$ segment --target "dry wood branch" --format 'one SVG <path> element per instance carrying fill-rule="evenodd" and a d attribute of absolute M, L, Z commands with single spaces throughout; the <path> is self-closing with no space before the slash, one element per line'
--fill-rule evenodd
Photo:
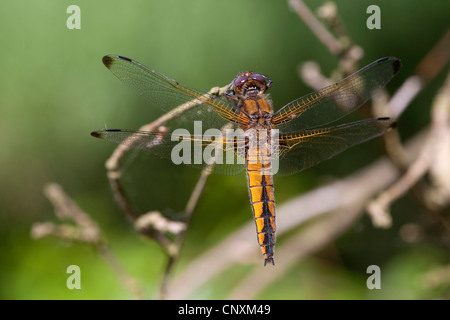
<path fill-rule="evenodd" d="M 443 69 L 450 59 L 450 29 L 426 55 L 421 61 L 416 69 L 415 74 L 407 78 L 399 88 L 392 96 L 390 100 L 384 90 L 378 95 L 373 98 L 373 112 L 375 116 L 379 117 L 388 115 L 395 118 L 399 118 L 406 108 L 423 88 L 429 82 Z M 402 145 L 400 137 L 397 131 L 393 131 L 383 136 L 385 143 L 387 153 L 390 157 L 402 170 L 406 170 L 412 162 L 411 158 L 405 151 Z M 427 70 L 424 66 L 429 66 L 432 70 Z"/>
<path fill-rule="evenodd" d="M 64 239 L 96 245 L 104 241 L 102 238 L 100 230 L 97 224 L 69 197 L 59 185 L 55 183 L 51 183 L 44 187 L 44 194 L 52 203 L 55 209 L 55 214 L 60 220 L 72 222 L 76 225 L 70 224 L 55 225 L 51 223 L 38 223 L 32 226 L 32 235 L 36 238 L 49 235 L 54 235 Z"/>
<path fill-rule="evenodd" d="M 153 211 L 142 215 L 138 217 L 134 224 L 135 228 L 140 233 L 145 233 L 149 231 L 147 230 L 155 229 L 161 232 L 166 232 L 177 235 L 184 231 L 186 228 L 186 224 L 182 222 L 176 221 L 172 221 L 164 217 L 157 211 Z"/>
<path fill-rule="evenodd" d="M 432 112 L 433 134 L 435 141 L 435 147 L 436 153 L 432 155 L 429 171 L 430 174 L 431 186 L 425 194 L 425 200 L 428 206 L 434 210 L 448 206 L 450 203 L 450 72 L 449 74 L 446 83 L 436 98 Z"/>
<path fill-rule="evenodd" d="M 363 57 L 364 53 L 363 49 L 355 44 L 347 33 L 337 13 L 337 6 L 332 2 L 326 2 L 323 6 L 318 9 L 318 15 L 323 18 L 328 25 L 338 37 L 338 41 L 315 16 L 301 0 L 290 0 L 289 4 L 305 22 L 324 45 L 328 47 L 331 53 L 339 57 L 338 68 L 332 72 L 331 78 L 324 77 L 320 72 L 320 68 L 317 63 L 310 61 L 305 62 L 299 69 L 299 74 L 303 81 L 315 90 L 318 90 L 335 82 L 351 74 L 357 70 L 358 62 Z"/>
<path fill-rule="evenodd" d="M 432 106 L 432 121 L 430 133 L 426 143 L 423 147 L 418 158 L 409 166 L 405 174 L 393 185 L 388 189 L 382 193 L 374 200 L 370 202 L 367 209 L 373 221 L 374 225 L 381 227 L 390 227 L 392 220 L 388 211 L 389 206 L 397 199 L 403 195 L 418 182 L 418 180 L 430 170 L 432 163 L 446 163 L 443 169 L 439 166 L 438 171 L 444 170 L 442 173 L 446 175 L 445 170 L 448 170 L 448 163 L 449 159 L 447 153 L 442 154 L 441 151 L 445 151 L 448 147 L 446 143 L 449 141 L 450 107 L 450 72 L 446 82 L 438 94 Z M 445 181 L 444 185 L 450 185 L 450 181 Z M 446 203 L 450 197 L 450 193 L 447 197 Z"/>
<path fill-rule="evenodd" d="M 289 5 L 298 15 L 306 24 L 316 36 L 328 49 L 331 53 L 335 55 L 339 55 L 343 52 L 343 48 L 339 42 L 323 25 L 315 16 L 304 3 L 302 0 L 289 0 L 288 3 Z"/>
<path fill-rule="evenodd" d="M 329 28 L 339 37 L 335 38 L 333 34 L 323 25 L 309 9 L 302 0 L 289 0 L 289 5 L 306 24 L 317 37 L 329 50 L 333 54 L 339 58 L 339 67 L 332 73 L 331 82 L 341 79 L 357 70 L 358 61 L 363 57 L 364 53 L 362 48 L 354 44 L 351 38 L 346 31 L 337 13 L 337 6 L 332 2 L 327 2 L 318 9 L 318 15 L 327 23 Z M 313 81 L 309 83 L 313 88 L 318 89 L 324 87 L 325 82 L 331 81 Z M 310 78 L 307 73 L 309 69 L 302 69 L 301 74 L 306 83 L 315 78 Z"/>
<path fill-rule="evenodd" d="M 425 57 L 419 64 L 416 68 L 415 74 L 422 78 L 425 83 L 427 83 L 434 79 L 441 70 L 449 63 L 450 59 L 450 29 L 448 29 L 444 35 L 432 49 L 428 53 Z"/>
<path fill-rule="evenodd" d="M 89 215 L 80 208 L 64 191 L 57 183 L 48 184 L 44 189 L 44 194 L 52 203 L 55 209 L 55 215 L 61 220 L 69 220 L 74 224 L 63 224 L 57 225 L 50 222 L 40 222 L 34 223 L 31 229 L 31 236 L 36 239 L 48 236 L 53 236 L 66 241 L 78 242 L 90 245 L 96 249 L 99 254 L 113 271 L 116 275 L 124 287 L 137 299 L 144 299 L 142 291 L 133 277 L 129 275 L 108 247 L 105 238 L 97 224 L 91 219 Z"/>
<path fill-rule="evenodd" d="M 405 80 L 398 90 L 392 95 L 392 97 L 385 108 L 390 111 L 391 117 L 398 118 L 403 112 L 406 108 L 417 95 L 423 88 L 425 83 L 420 76 L 414 75 Z"/>
<path fill-rule="evenodd" d="M 386 109 L 390 111 L 393 117 L 397 118 L 402 114 L 404 110 L 422 89 L 424 86 L 435 78 L 439 72 L 443 70 L 450 60 L 450 29 L 445 34 L 427 54 L 420 62 L 416 68 L 414 75 L 407 79 L 391 98 Z"/>
<path fill-rule="evenodd" d="M 189 221 L 193 213 L 205 186 L 207 180 L 212 171 L 213 165 L 209 165 L 203 170 L 199 179 L 187 203 L 185 209 L 185 218 L 188 222 Z"/>
<path fill-rule="evenodd" d="M 388 211 L 390 205 L 415 185 L 421 177 L 425 175 L 429 170 L 432 162 L 442 163 L 438 160 L 432 160 L 436 158 L 448 162 L 449 157 L 445 151 L 447 147 L 445 142 L 448 135 L 445 128 L 449 124 L 441 124 L 448 122 L 448 117 L 441 111 L 437 117 L 433 116 L 433 122 L 429 140 L 423 147 L 419 157 L 413 163 L 411 158 L 404 149 L 397 132 L 388 133 L 384 137 L 387 152 L 400 169 L 406 170 L 405 175 L 395 184 L 383 193 L 375 200 L 370 202 L 368 206 L 369 213 L 372 218 L 374 225 L 381 227 L 390 227 L 392 219 Z M 408 78 L 387 103 L 381 99 L 374 99 L 374 112 L 377 116 L 388 113 L 397 119 L 405 109 L 426 84 L 434 78 L 445 66 L 450 61 L 450 29 L 427 54 L 418 65 L 414 75 Z M 442 188 L 438 188 L 427 194 L 440 198 L 441 204 L 445 203 L 448 196 L 438 197 Z M 433 105 L 433 114 L 440 110 L 445 110 L 446 102 L 439 101 Z M 438 165 L 440 174 L 447 171 Z M 428 201 L 428 206 L 432 206 L 432 201 Z M 447 96 L 441 93 L 439 97 Z"/>
<path fill-rule="evenodd" d="M 417 159 L 408 169 L 405 175 L 389 188 L 368 204 L 367 209 L 374 225 L 378 227 L 387 228 L 391 226 L 392 220 L 390 213 L 388 211 L 389 206 L 397 199 L 406 193 L 427 171 L 430 161 L 431 154 L 429 153 L 432 149 L 430 144 L 428 144 L 428 148 L 423 148 L 422 151 Z"/>
<path fill-rule="evenodd" d="M 302 80 L 310 87 L 316 90 L 323 88 L 332 84 L 330 80 L 321 73 L 319 64 L 313 61 L 308 61 L 303 63 L 298 70 L 298 72 Z"/>

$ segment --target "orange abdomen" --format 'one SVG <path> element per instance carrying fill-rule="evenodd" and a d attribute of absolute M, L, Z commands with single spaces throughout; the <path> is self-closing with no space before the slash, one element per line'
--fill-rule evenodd
<path fill-rule="evenodd" d="M 274 263 L 273 257 L 275 241 L 275 233 L 276 229 L 275 220 L 275 205 L 273 181 L 271 170 L 271 164 L 270 157 L 266 148 L 261 149 L 257 147 L 248 149 L 247 158 L 247 172 L 250 200 L 255 221 L 258 241 L 265 259 L 265 263 L 270 262 Z"/>

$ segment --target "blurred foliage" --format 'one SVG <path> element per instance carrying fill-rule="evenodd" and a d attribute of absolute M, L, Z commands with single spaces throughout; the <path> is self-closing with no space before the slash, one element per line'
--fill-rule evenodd
<path fill-rule="evenodd" d="M 157 244 L 142 240 L 132 229 L 114 202 L 105 174 L 104 163 L 115 146 L 89 137 L 89 132 L 105 126 L 134 129 L 162 114 L 114 78 L 101 62 L 102 55 L 113 53 L 131 57 L 185 84 L 205 91 L 216 85 L 226 85 L 239 71 L 251 69 L 266 74 L 275 82 L 271 92 L 276 108 L 310 91 L 299 78 L 296 71 L 300 63 L 309 60 L 318 61 L 325 75 L 331 73 L 337 61 L 288 7 L 286 1 L 235 0 L 211 2 L 207 0 L 55 1 L 20 1 L 5 2 L 0 13 L 0 28 L 2 46 L 0 64 L 0 164 L 0 248 L 3 253 L 0 259 L 0 299 L 112 299 L 131 298 L 103 260 L 90 248 L 53 239 L 31 240 L 29 233 L 31 224 L 36 221 L 55 220 L 50 203 L 43 197 L 42 188 L 48 182 L 58 182 L 74 200 L 99 223 L 107 236 L 112 249 L 125 266 L 142 284 L 148 297 L 154 298 L 166 258 Z M 302 262 L 271 288 L 261 293 L 258 298 L 287 299 L 414 299 L 449 297 L 449 291 L 426 288 L 419 283 L 422 274 L 449 261 L 448 248 L 427 238 L 420 243 L 404 243 L 397 232 L 403 223 L 427 224 L 427 219 L 407 196 L 393 208 L 394 226 L 391 230 L 375 230 L 367 219 L 363 219 L 334 245 Z M 361 66 L 383 56 L 401 57 L 403 69 L 387 88 L 391 93 L 411 74 L 418 63 L 449 27 L 450 2 L 443 0 L 424 2 L 420 0 L 374 1 L 347 1 L 338 2 L 339 13 L 352 39 L 366 51 Z M 251 215 L 245 176 L 234 177 L 214 176 L 209 180 L 189 230 L 179 268 L 221 240 L 233 230 L 249 220 Z M 140 211 L 159 210 L 176 216 L 187 200 L 199 174 L 195 169 L 173 168 L 166 161 L 138 153 L 131 153 L 125 162 L 126 186 Z M 343 177 L 380 156 L 380 141 L 370 141 L 302 174 L 276 179 L 277 201 L 281 203 L 329 179 Z M 446 75 L 441 74 L 423 90 L 399 121 L 399 132 L 405 140 L 429 123 L 430 102 Z M 244 266 L 237 266 L 221 280 L 213 281 L 193 298 L 223 298 L 249 269 Z M 365 287 L 366 269 L 370 263 L 382 266 L 382 290 L 370 291 Z M 82 290 L 66 289 L 66 267 L 71 264 L 80 265 L 82 272 Z M 66 9 L 71 3 L 81 7 L 82 30 L 66 29 Z M 366 29 L 366 9 L 371 3 L 381 7 L 382 30 Z M 324 1 L 306 1 L 312 10 Z"/>

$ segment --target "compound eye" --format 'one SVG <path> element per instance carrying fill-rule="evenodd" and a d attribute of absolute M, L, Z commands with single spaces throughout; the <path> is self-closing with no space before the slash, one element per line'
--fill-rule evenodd
<path fill-rule="evenodd" d="M 248 81 L 248 76 L 242 76 L 238 78 L 234 81 L 235 88 L 236 87 L 241 87 L 244 83 Z"/>
<path fill-rule="evenodd" d="M 266 79 L 263 75 L 257 74 L 253 74 L 252 73 L 251 78 L 254 80 L 265 84 L 266 83 Z"/>

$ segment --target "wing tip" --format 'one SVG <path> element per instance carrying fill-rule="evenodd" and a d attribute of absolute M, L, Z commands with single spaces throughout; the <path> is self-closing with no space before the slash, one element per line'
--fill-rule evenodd
<path fill-rule="evenodd" d="M 89 134 L 94 137 L 99 138 L 101 137 L 101 135 L 98 131 L 94 131 Z"/>
<path fill-rule="evenodd" d="M 395 76 L 399 71 L 402 65 L 401 61 L 400 59 L 396 59 L 395 61 L 394 59 L 393 66 L 393 70 Z"/>
<path fill-rule="evenodd" d="M 128 58 L 124 56 L 117 55 L 105 55 L 102 59 L 103 64 L 104 64 L 109 70 L 115 61 L 114 57 L 118 58 L 122 60 L 124 60 L 128 62 L 132 62 L 132 59 Z"/>
<path fill-rule="evenodd" d="M 102 59 L 103 64 L 104 64 L 109 70 L 113 62 L 113 58 L 109 55 L 105 55 Z"/>
<path fill-rule="evenodd" d="M 393 74 L 394 75 L 396 75 L 399 71 L 402 65 L 401 60 L 395 57 L 385 57 L 377 60 L 378 63 L 381 63 L 386 61 L 390 61 L 392 62 Z"/>
<path fill-rule="evenodd" d="M 104 138 L 107 133 L 112 132 L 127 132 L 127 130 L 119 129 L 103 129 L 105 130 L 94 131 L 89 134 L 92 136 L 98 138 Z"/>

